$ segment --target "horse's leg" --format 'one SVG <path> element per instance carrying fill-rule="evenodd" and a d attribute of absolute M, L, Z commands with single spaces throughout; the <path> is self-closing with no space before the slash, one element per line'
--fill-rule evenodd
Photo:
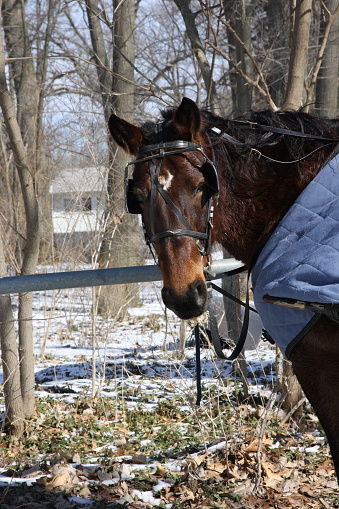
<path fill-rule="evenodd" d="M 323 316 L 313 328 L 300 342 L 292 351 L 291 359 L 294 371 L 308 399 L 313 407 L 326 434 L 329 444 L 338 479 L 339 479 L 339 324 Z"/>

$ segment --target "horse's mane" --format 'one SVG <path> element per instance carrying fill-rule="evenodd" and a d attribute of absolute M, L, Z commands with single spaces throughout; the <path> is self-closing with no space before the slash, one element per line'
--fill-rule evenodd
<path fill-rule="evenodd" d="M 245 114 L 234 121 L 214 115 L 205 109 L 202 113 L 205 125 L 205 130 L 208 130 L 215 126 L 223 132 L 230 134 L 242 142 L 245 148 L 260 148 L 273 146 L 282 141 L 283 136 L 277 133 L 265 132 L 255 129 L 255 124 L 258 124 L 281 128 L 317 136 L 338 138 L 339 120 L 331 120 L 307 114 L 301 111 L 297 112 L 274 112 L 270 110 L 256 111 L 251 111 Z M 303 139 L 299 138 L 287 137 L 293 152 L 293 145 L 295 145 L 300 153 L 300 145 L 303 144 Z M 247 128 L 242 124 L 237 124 L 237 120 L 246 121 L 253 124 L 254 129 Z"/>
<path fill-rule="evenodd" d="M 297 112 L 291 112 L 287 111 L 279 112 L 274 112 L 268 109 L 261 111 L 251 111 L 236 119 L 264 125 L 277 127 L 323 137 L 338 137 L 339 124 L 339 120 L 332 120 L 307 114 L 301 111 Z M 208 133 L 212 127 L 219 128 L 221 132 L 225 132 L 235 137 L 244 145 L 242 151 L 246 148 L 256 148 L 267 147 L 275 145 L 282 140 L 282 134 L 262 132 L 258 130 L 245 128 L 232 120 L 215 115 L 207 110 L 201 110 L 203 121 L 203 130 Z M 157 122 L 148 121 L 142 125 L 141 129 L 148 143 L 156 143 L 158 135 L 158 124 L 162 121 L 164 130 L 173 118 L 175 109 L 169 108 L 161 112 L 161 119 Z M 300 148 L 300 141 L 303 142 L 300 138 L 290 138 L 290 142 Z"/>
<path fill-rule="evenodd" d="M 261 187 L 260 180 L 266 176 L 269 179 L 274 177 L 274 173 L 282 173 L 281 165 L 274 165 L 258 157 L 258 152 L 253 153 L 252 148 L 277 160 L 286 161 L 298 160 L 324 143 L 312 140 L 253 129 L 247 127 L 237 121 L 244 121 L 296 131 L 316 136 L 335 139 L 339 137 L 339 120 L 333 120 L 314 116 L 301 111 L 297 112 L 284 111 L 280 112 L 274 112 L 270 110 L 256 111 L 251 111 L 234 120 L 221 117 L 214 114 L 207 110 L 201 110 L 203 122 L 203 129 L 209 136 L 215 151 L 216 159 L 227 163 L 228 171 L 234 190 L 244 197 L 249 197 L 248 192 L 249 187 L 253 190 L 251 196 L 255 195 L 257 186 Z M 165 131 L 174 117 L 175 108 L 162 111 L 162 117 L 157 123 L 148 121 L 141 128 L 148 143 L 158 143 L 159 121 Z M 322 161 L 326 158 L 326 152 L 320 151 L 313 159 L 308 161 L 303 165 L 284 165 L 284 172 L 286 176 L 291 172 L 299 174 L 300 184 L 308 177 L 308 163 L 314 167 L 320 169 Z M 220 135 L 213 134 L 212 127 L 218 128 L 221 133 L 227 133 L 242 143 L 234 145 Z M 329 145 L 328 153 L 335 145 Z M 234 157 L 237 153 L 239 157 Z"/>

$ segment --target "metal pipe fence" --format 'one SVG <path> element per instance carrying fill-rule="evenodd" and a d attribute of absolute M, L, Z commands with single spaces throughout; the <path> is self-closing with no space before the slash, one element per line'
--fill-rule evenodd
<path fill-rule="evenodd" d="M 97 269 L 65 272 L 45 273 L 0 278 L 0 294 L 32 292 L 59 289 L 86 287 L 110 285 L 157 281 L 162 280 L 161 272 L 158 266 L 154 265 L 148 266 L 137 266 L 107 269 Z M 235 259 L 221 259 L 212 263 L 210 272 L 215 279 L 221 274 L 239 267 L 243 264 Z"/>

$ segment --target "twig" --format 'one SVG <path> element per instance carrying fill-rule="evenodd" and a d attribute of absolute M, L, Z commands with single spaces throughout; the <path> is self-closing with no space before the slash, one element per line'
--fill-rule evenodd
<path fill-rule="evenodd" d="M 248 75 L 244 73 L 240 67 L 231 59 L 224 53 L 218 49 L 209 41 L 206 42 L 216 51 L 220 54 L 231 64 L 247 83 L 258 89 L 259 93 L 264 96 L 265 99 L 273 111 L 277 111 L 278 109 L 273 100 L 269 91 L 268 86 L 256 59 L 244 42 L 230 24 L 229 22 L 228 22 L 220 16 L 217 16 L 218 20 L 229 30 L 252 62 L 253 65 L 258 74 L 258 80 L 256 81 L 252 80 Z M 259 84 L 258 81 L 262 82 L 262 88 Z"/>
<path fill-rule="evenodd" d="M 300 399 L 282 420 L 280 424 L 282 426 L 285 424 L 298 409 L 307 399 L 304 397 Z"/>
<path fill-rule="evenodd" d="M 265 429 L 269 415 L 273 407 L 274 403 L 276 399 L 276 395 L 278 391 L 278 384 L 276 384 L 275 388 L 274 388 L 266 405 L 265 412 L 260 424 L 259 435 L 259 439 L 257 451 L 257 476 L 254 491 L 260 494 L 261 490 L 260 487 L 262 472 L 261 458 L 262 454 L 262 449 Z"/>
<path fill-rule="evenodd" d="M 319 498 L 319 502 L 322 504 L 325 509 L 331 509 L 331 508 L 330 504 L 323 499 L 324 498 Z"/>

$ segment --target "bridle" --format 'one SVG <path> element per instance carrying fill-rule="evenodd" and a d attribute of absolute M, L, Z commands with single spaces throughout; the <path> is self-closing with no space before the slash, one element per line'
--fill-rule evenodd
<path fill-rule="evenodd" d="M 192 142 L 181 140 L 176 140 L 168 142 L 161 142 L 157 144 L 146 145 L 140 149 L 136 156 L 135 160 L 127 164 L 125 171 L 125 202 L 127 211 L 136 214 L 141 214 L 146 242 L 149 246 L 154 246 L 155 242 L 163 238 L 186 236 L 196 239 L 198 249 L 202 257 L 209 256 L 211 249 L 211 235 L 213 227 L 213 215 L 214 209 L 213 200 L 213 196 L 219 192 L 219 185 L 218 178 L 215 166 L 205 153 L 201 145 Z M 159 180 L 159 176 L 164 158 L 170 155 L 180 155 L 193 151 L 197 151 L 201 153 L 206 160 L 199 169 L 204 176 L 208 187 L 208 209 L 206 230 L 203 232 L 193 230 L 179 208 L 175 205 Z M 128 172 L 129 166 L 137 163 L 141 163 L 147 162 L 151 182 L 150 201 L 150 235 L 147 233 L 140 204 L 137 196 L 133 194 L 133 179 L 129 179 Z M 155 233 L 156 205 L 155 200 L 158 192 L 167 205 L 174 213 L 184 227 L 185 228 L 171 228 Z"/>

